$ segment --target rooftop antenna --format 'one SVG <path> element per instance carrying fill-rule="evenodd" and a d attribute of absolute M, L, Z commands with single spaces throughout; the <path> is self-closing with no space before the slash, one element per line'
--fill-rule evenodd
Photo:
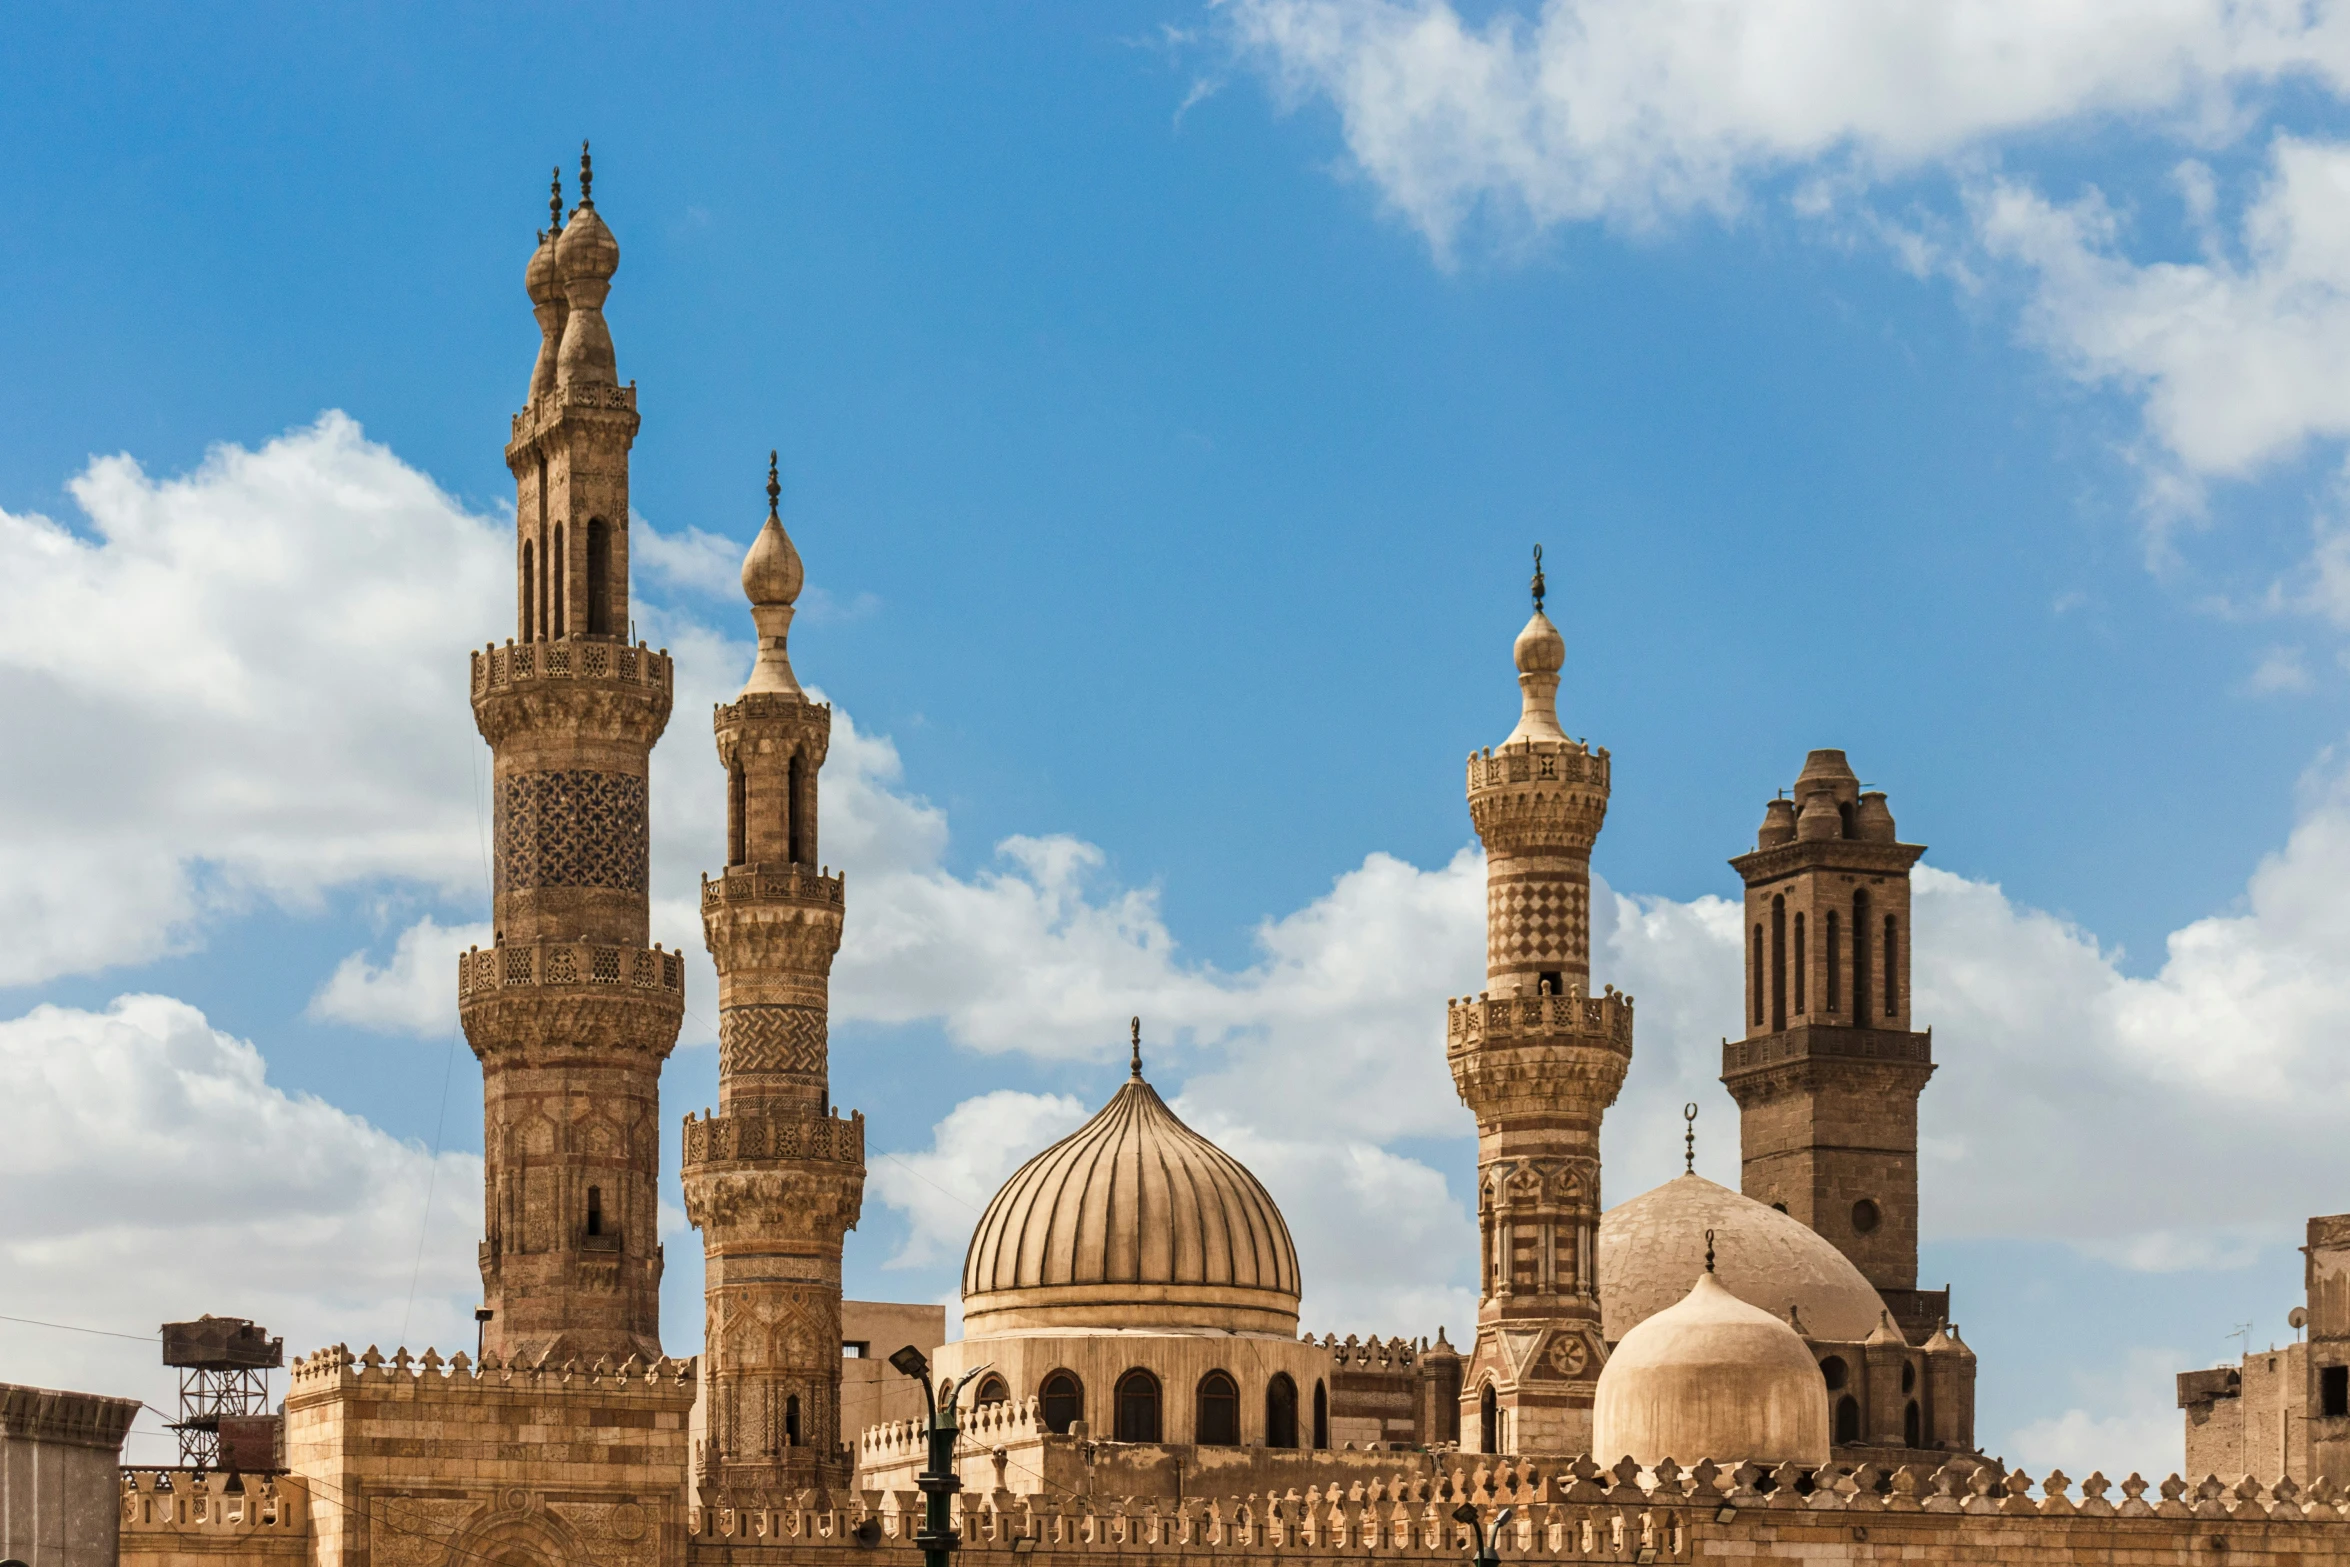
<path fill-rule="evenodd" d="M 1687 1102 L 1684 1107 L 1683 1113 L 1686 1127 L 1685 1136 L 1685 1174 L 1694 1174 L 1694 1123 L 1697 1117 L 1699 1108 L 1696 1102 Z"/>
<path fill-rule="evenodd" d="M 1536 613 L 1542 613 L 1546 590 L 1546 586 L 1542 563 L 1543 551 L 1540 543 L 1533 546 L 1534 573 L 1531 584 L 1533 606 Z"/>
<path fill-rule="evenodd" d="M 1130 1069 L 1133 1080 L 1141 1081 L 1140 1022 L 1138 1014 L 1130 1020 L 1131 1034 L 1131 1052 Z"/>

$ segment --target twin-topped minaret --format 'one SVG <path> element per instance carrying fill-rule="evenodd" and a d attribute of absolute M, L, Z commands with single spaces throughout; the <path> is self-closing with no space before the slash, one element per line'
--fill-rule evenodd
<path fill-rule="evenodd" d="M 628 454 L 638 426 L 634 387 L 619 384 L 603 310 L 619 248 L 593 206 L 590 162 L 582 149 L 580 202 L 563 223 L 558 177 L 553 229 L 542 235 L 525 280 L 543 336 L 525 407 L 514 418 L 506 458 L 517 482 L 517 636 L 472 656 L 471 697 L 478 729 L 493 751 L 493 947 L 460 958 L 460 1017 L 485 1080 L 484 1346 L 509 1361 L 658 1358 L 659 1072 L 681 1026 L 684 968 L 679 954 L 648 946 L 649 754 L 670 716 L 673 677 L 668 655 L 628 643 Z"/>
<path fill-rule="evenodd" d="M 1514 645 L 1523 708 L 1517 726 L 1499 747 L 1470 755 L 1467 779 L 1470 813 L 1487 855 L 1488 989 L 1448 1007 L 1448 1060 L 1461 1099 L 1475 1114 L 1479 1143 L 1480 1300 L 1476 1346 L 1463 1375 L 1463 1444 L 1484 1452 L 1581 1453 L 1588 1448 L 1597 1379 L 1605 1354 L 1595 1256 L 1600 1203 L 1599 1132 L 1631 1061 L 1633 1021 L 1629 996 L 1590 996 L 1590 854 L 1604 820 L 1610 789 L 1609 753 L 1565 736 L 1555 715 L 1564 641 L 1542 609 L 1545 585 L 1537 550 L 1533 614 Z"/>
<path fill-rule="evenodd" d="M 706 1428 L 696 1474 L 704 1505 L 775 1503 L 811 1488 L 843 1489 L 852 1474 L 841 1410 L 841 1268 L 845 1232 L 859 1220 L 864 1175 L 862 1115 L 833 1115 L 828 1083 L 828 978 L 844 925 L 844 881 L 818 868 L 819 774 L 829 743 L 831 709 L 807 697 L 788 662 L 787 633 L 805 573 L 778 514 L 779 488 L 771 456 L 767 515 L 740 577 L 758 633 L 757 663 L 738 699 L 715 710 L 716 741 L 727 779 L 727 865 L 701 886 L 705 933 L 719 976 L 720 1089 L 718 1111 L 684 1122 L 683 1180 L 688 1216 L 704 1235 Z"/>

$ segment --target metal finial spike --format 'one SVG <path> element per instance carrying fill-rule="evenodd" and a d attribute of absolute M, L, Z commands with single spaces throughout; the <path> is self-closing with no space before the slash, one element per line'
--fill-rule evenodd
<path fill-rule="evenodd" d="M 1684 1117 L 1686 1126 L 1685 1139 L 1685 1174 L 1694 1174 L 1694 1123 L 1698 1113 L 1698 1105 L 1694 1102 L 1687 1102 L 1684 1108 Z"/>
<path fill-rule="evenodd" d="M 1138 1015 L 1131 1019 L 1131 1051 L 1130 1070 L 1134 1080 L 1141 1080 L 1140 1020 Z"/>
<path fill-rule="evenodd" d="M 581 207 L 592 209 L 592 162 L 589 150 L 589 142 L 583 138 L 580 165 Z"/>
<path fill-rule="evenodd" d="M 1533 606 L 1537 613 L 1542 612 L 1546 591 L 1546 585 L 1542 562 L 1543 554 L 1541 545 L 1537 544 L 1533 547 L 1534 572 L 1531 585 Z"/>
<path fill-rule="evenodd" d="M 561 170 L 558 164 L 553 168 L 550 186 L 550 232 L 559 233 L 562 227 L 563 211 L 563 204 L 561 192 Z"/>
<path fill-rule="evenodd" d="M 1709 1229 L 1705 1232 L 1706 1240 L 1705 1261 L 1706 1271 L 1709 1275 L 1715 1273 L 1715 1230 Z"/>
<path fill-rule="evenodd" d="M 780 485 L 778 475 L 778 453 L 771 449 L 769 473 L 767 483 L 767 493 L 770 505 L 769 520 L 779 521 L 779 509 Z"/>

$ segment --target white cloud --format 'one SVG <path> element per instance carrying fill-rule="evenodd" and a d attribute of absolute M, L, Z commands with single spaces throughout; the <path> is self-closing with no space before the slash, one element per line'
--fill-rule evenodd
<path fill-rule="evenodd" d="M 2011 135 L 2090 116 L 2158 116 L 2206 138 L 2236 128 L 2239 92 L 2295 75 L 2337 91 L 2350 71 L 2350 26 L 2335 6 L 2284 0 L 1980 0 L 1964 5 L 1848 0 L 1549 0 L 1529 14 L 1507 6 L 1474 23 L 1446 0 L 1227 0 L 1225 15 L 1240 53 L 1261 66 L 1291 102 L 1322 98 L 1338 112 L 1348 153 L 1388 203 L 1444 250 L 1473 212 L 1537 227 L 1597 217 L 1638 224 L 1697 209 L 1735 209 L 1753 180 L 1812 163 L 1847 168 L 1867 177 L 1952 159 Z"/>
<path fill-rule="evenodd" d="M 2299 652 L 2293 649 L 2277 648 L 2269 651 L 2246 681 L 2247 689 L 2254 694 L 2264 695 L 2306 692 L 2314 687 L 2314 680 Z"/>
<path fill-rule="evenodd" d="M 2073 1393 L 2084 1401 L 2058 1415 L 2032 1422 L 2008 1433 L 2002 1442 L 1986 1431 L 1981 1438 L 2004 1449 L 2001 1457 L 2037 1475 L 2059 1467 L 2077 1481 L 2099 1470 L 2117 1485 L 2133 1471 L 2157 1482 L 2182 1468 L 2184 1461 L 2183 1423 L 2172 1393 L 2174 1374 L 2192 1363 L 2181 1352 L 2162 1348 L 2135 1348 L 2128 1353 L 2122 1364 L 2096 1375 L 2073 1374 Z"/>
<path fill-rule="evenodd" d="M 348 955 L 314 996 L 307 1010 L 311 1018 L 370 1029 L 430 1036 L 449 1033 L 458 1026 L 454 978 L 458 953 L 491 941 L 491 926 L 484 923 L 445 927 L 428 915 L 399 934 L 392 958 L 379 968 L 362 952 Z"/>
<path fill-rule="evenodd" d="M 0 1275 L 7 1278 L 10 1316 L 134 1334 L 206 1312 L 250 1317 L 286 1337 L 289 1355 L 337 1340 L 426 1343 L 469 1347 L 479 1279 L 470 1244 L 479 1222 L 481 1162 L 469 1154 L 430 1155 L 321 1100 L 271 1086 L 256 1047 L 212 1028 L 194 1007 L 158 996 L 129 995 L 99 1013 L 44 1005 L 0 1025 L 0 1134 Z M 0 1356 L 8 1379 L 142 1397 L 168 1411 L 177 1397 L 156 1344 L 0 1322 Z M 171 1449 L 142 1436 L 130 1450 L 136 1461 L 161 1462 Z"/>
<path fill-rule="evenodd" d="M 39 516 L 0 514 L 0 725 L 22 737 L 0 777 L 0 806 L 13 825 L 0 854 L 0 983 L 21 983 L 147 959 L 194 944 L 204 915 L 264 898 L 300 908 L 327 889 L 381 876 L 409 877 L 454 894 L 478 890 L 483 871 L 472 777 L 479 748 L 466 723 L 466 645 L 500 622 L 508 567 L 491 529 L 337 413 L 252 451 L 222 445 L 186 477 L 154 480 L 126 456 L 96 460 L 69 488 L 87 518 L 83 533 Z"/>
<path fill-rule="evenodd" d="M 633 515 L 629 535 L 631 573 L 640 572 L 678 587 L 738 604 L 742 599 L 741 570 L 748 545 L 690 526 L 677 533 L 663 533 L 646 522 L 641 515 Z"/>
<path fill-rule="evenodd" d="M 906 1241 L 887 1267 L 919 1266 L 962 1253 L 990 1197 L 1031 1156 L 1083 1123 L 1089 1111 L 1076 1097 L 997 1090 L 961 1102 L 935 1126 L 930 1150 L 881 1154 L 869 1162 L 868 1181 L 874 1195 L 906 1214 L 912 1227 Z"/>

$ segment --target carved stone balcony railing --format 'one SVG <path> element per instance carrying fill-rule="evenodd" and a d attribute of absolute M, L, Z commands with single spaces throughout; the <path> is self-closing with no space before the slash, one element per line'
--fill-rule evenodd
<path fill-rule="evenodd" d="M 681 1167 L 686 1171 L 702 1165 L 750 1161 L 807 1160 L 862 1167 L 864 1156 L 864 1117 L 856 1111 L 846 1118 L 804 1115 L 770 1115 L 754 1113 L 688 1115 L 683 1126 Z"/>
<path fill-rule="evenodd" d="M 1723 1070 L 1725 1074 L 1813 1058 L 1870 1060 L 1917 1065 L 1932 1063 L 1930 1029 L 1922 1033 L 1841 1026 L 1799 1024 L 1784 1031 L 1723 1043 Z"/>
<path fill-rule="evenodd" d="M 1503 1044 L 1538 1041 L 1547 1037 L 1572 1036 L 1594 1040 L 1630 1054 L 1633 1036 L 1633 997 L 1610 988 L 1598 998 L 1578 994 L 1493 997 L 1488 994 L 1448 1001 L 1448 1053 L 1457 1053 L 1484 1043 Z"/>
<path fill-rule="evenodd" d="M 488 647 L 471 655 L 471 690 L 477 695 L 507 690 L 542 680 L 598 681 L 620 686 L 642 686 L 668 696 L 673 690 L 673 662 L 669 655 L 640 643 L 632 647 L 616 642 L 582 638 L 562 639 Z"/>
<path fill-rule="evenodd" d="M 524 987 L 557 987 L 667 993 L 683 998 L 683 954 L 657 947 L 646 949 L 583 943 L 522 944 L 473 949 L 459 956 L 458 989 L 460 1004 Z"/>
<path fill-rule="evenodd" d="M 1473 753 L 1468 757 L 1467 786 L 1471 790 L 1515 783 L 1542 783 L 1583 784 L 1606 792 L 1610 785 L 1610 754 L 1605 748 L 1589 749 L 1575 741 L 1524 741 Z"/>
<path fill-rule="evenodd" d="M 565 383 L 533 400 L 512 417 L 510 445 L 517 445 L 540 434 L 557 421 L 565 409 L 580 408 L 635 414 L 637 410 L 637 388 L 633 380 L 625 386 L 605 384 Z"/>
<path fill-rule="evenodd" d="M 730 903 L 749 901 L 775 901 L 843 908 L 846 878 L 806 866 L 761 864 L 727 867 L 718 878 L 702 877 L 701 905 L 705 911 Z"/>

